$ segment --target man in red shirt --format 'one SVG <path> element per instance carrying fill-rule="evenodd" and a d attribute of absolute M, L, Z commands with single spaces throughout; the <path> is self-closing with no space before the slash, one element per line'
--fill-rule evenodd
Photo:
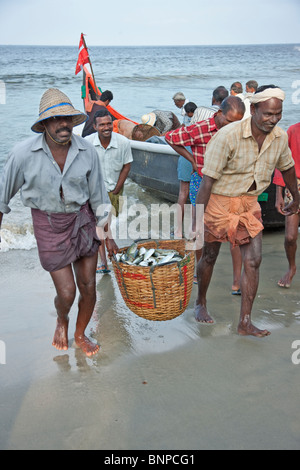
<path fill-rule="evenodd" d="M 204 154 L 208 143 L 215 133 L 222 127 L 232 122 L 242 119 L 245 108 L 242 101 L 238 98 L 233 96 L 228 96 L 222 103 L 219 110 L 210 118 L 196 123 L 186 127 L 181 127 L 175 130 L 166 133 L 165 138 L 166 142 L 178 153 L 190 161 L 193 167 L 193 171 L 196 171 L 202 178 L 202 170 L 204 163 Z M 193 153 L 191 154 L 185 147 L 190 146 Z"/>
<path fill-rule="evenodd" d="M 285 274 L 278 282 L 278 286 L 288 288 L 290 287 L 293 278 L 296 273 L 296 255 L 297 247 L 298 229 L 300 218 L 300 213 L 291 215 L 285 217 L 285 238 L 284 245 L 289 267 L 287 272 Z M 298 187 L 300 192 L 300 122 L 291 126 L 290 126 L 287 132 L 289 144 L 295 164 L 295 169 L 298 182 Z M 285 215 L 282 210 L 286 204 L 290 202 L 291 198 L 290 192 L 286 189 L 283 195 L 283 189 L 285 186 L 282 176 L 279 170 L 275 170 L 273 181 L 273 183 L 277 185 L 276 190 L 276 200 L 275 205 L 279 213 Z"/>

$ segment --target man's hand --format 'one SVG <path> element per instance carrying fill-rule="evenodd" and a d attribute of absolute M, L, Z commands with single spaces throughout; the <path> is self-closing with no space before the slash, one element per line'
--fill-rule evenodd
<path fill-rule="evenodd" d="M 283 190 L 284 188 L 278 185 L 276 187 L 276 194 L 275 207 L 280 214 L 285 215 L 287 215 L 283 212 L 284 206 Z"/>
<path fill-rule="evenodd" d="M 299 214 L 299 206 L 298 202 L 293 201 L 290 203 L 280 211 L 283 215 L 288 216 L 292 215 Z"/>
<path fill-rule="evenodd" d="M 117 245 L 114 240 L 115 239 L 107 238 L 105 240 L 108 256 L 110 258 L 112 258 L 113 254 L 117 254 L 119 251 L 119 249 Z"/>

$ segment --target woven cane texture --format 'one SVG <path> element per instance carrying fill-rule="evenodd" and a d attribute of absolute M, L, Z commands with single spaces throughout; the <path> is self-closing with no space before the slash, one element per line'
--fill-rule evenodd
<path fill-rule="evenodd" d="M 120 291 L 127 306 L 133 313 L 148 320 L 161 321 L 170 320 L 182 314 L 189 304 L 193 284 L 194 266 L 194 251 L 185 251 L 185 240 L 172 240 L 156 241 L 152 240 L 138 243 L 138 247 L 144 246 L 147 250 L 151 248 L 172 249 L 177 250 L 183 258 L 182 261 L 148 267 L 144 266 L 128 265 L 124 263 L 112 260 L 113 267 Z M 126 251 L 128 246 L 120 250 L 121 252 Z"/>
<path fill-rule="evenodd" d="M 44 132 L 44 126 L 41 122 L 52 117 L 72 116 L 73 123 L 74 127 L 86 121 L 87 117 L 84 113 L 74 108 L 70 100 L 64 93 L 59 90 L 55 88 L 50 88 L 44 92 L 41 99 L 39 109 L 39 116 L 37 120 L 34 124 L 31 129 L 35 132 L 40 133 Z"/>

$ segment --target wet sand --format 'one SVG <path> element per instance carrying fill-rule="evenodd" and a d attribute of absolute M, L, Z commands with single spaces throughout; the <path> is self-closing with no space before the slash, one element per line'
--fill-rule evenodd
<path fill-rule="evenodd" d="M 93 358 L 87 358 L 74 346 L 71 338 L 68 352 L 58 352 L 51 345 L 55 326 L 54 291 L 49 275 L 40 268 L 36 250 L 7 252 L 0 255 L 0 280 L 1 296 L 0 339 L 6 345 L 6 364 L 0 364 L 0 449 L 32 449 L 175 450 L 216 449 L 300 449 L 299 366 L 292 363 L 292 343 L 300 338 L 300 275 L 296 275 L 290 290 L 276 287 L 277 281 L 287 268 L 283 246 L 283 231 L 264 234 L 260 285 L 253 312 L 253 320 L 256 325 L 271 330 L 271 336 L 262 339 L 237 336 L 236 330 L 239 314 L 240 298 L 231 295 L 232 267 L 228 244 L 222 247 L 209 292 L 209 311 L 216 321 L 214 325 L 198 325 L 192 314 L 197 291 L 194 285 L 189 307 L 179 318 L 165 322 L 150 322 L 131 313 L 124 304 L 113 275 L 97 275 L 98 302 L 88 331 L 101 345 L 100 353 Z M 70 321 L 70 336 L 74 333 L 76 310 L 74 306 Z"/>

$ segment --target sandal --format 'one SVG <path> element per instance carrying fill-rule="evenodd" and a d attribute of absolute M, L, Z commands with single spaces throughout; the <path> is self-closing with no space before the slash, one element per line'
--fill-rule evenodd
<path fill-rule="evenodd" d="M 234 295 L 241 295 L 241 290 L 239 289 L 235 290 L 232 290 L 231 294 Z"/>
<path fill-rule="evenodd" d="M 108 269 L 106 265 L 100 265 L 102 266 L 98 266 L 96 270 L 96 273 L 100 273 L 104 274 L 112 272 L 109 270 L 111 269 Z"/>

